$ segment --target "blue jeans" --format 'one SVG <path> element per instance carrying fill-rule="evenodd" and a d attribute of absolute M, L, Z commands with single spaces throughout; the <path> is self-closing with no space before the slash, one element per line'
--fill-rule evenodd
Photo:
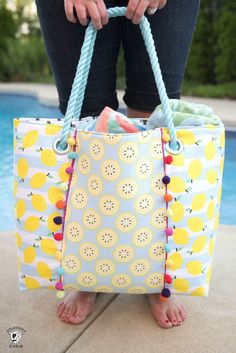
<path fill-rule="evenodd" d="M 98 31 L 81 113 L 81 117 L 92 115 L 99 115 L 106 105 L 115 110 L 119 107 L 116 89 L 116 65 L 121 42 L 124 50 L 126 81 L 126 86 L 123 100 L 128 107 L 141 111 L 152 112 L 160 102 L 158 93 L 149 59 L 139 27 L 124 17 L 109 18 L 109 23 Z M 166 6 L 152 15 L 145 14 L 149 20 L 164 80 L 169 98 L 180 98 L 180 89 L 184 73 L 186 62 L 194 31 L 199 7 L 199 0 L 168 0 Z M 46 48 L 58 91 L 61 113 L 65 113 L 83 41 L 86 28 L 79 23 L 73 24 L 68 21 L 65 14 L 63 0 L 36 0 L 37 9 Z M 127 6 L 129 0 L 104 0 L 107 8 L 117 6 Z"/>

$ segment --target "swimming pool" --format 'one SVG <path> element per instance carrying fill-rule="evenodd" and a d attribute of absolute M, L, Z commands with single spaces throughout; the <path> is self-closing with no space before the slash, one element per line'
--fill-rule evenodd
<path fill-rule="evenodd" d="M 13 149 L 12 142 L 13 136 L 12 121 L 15 116 L 34 117 L 53 117 L 57 118 L 62 116 L 58 109 L 40 104 L 38 100 L 34 97 L 17 95 L 0 94 L 0 166 L 0 210 L 1 214 L 0 219 L 0 231 L 13 230 L 14 226 L 13 206 L 14 202 L 12 193 L 13 181 L 12 165 L 13 163 Z M 226 155 L 224 173 L 220 222 L 224 224 L 236 224 L 235 210 L 236 200 L 236 131 L 226 131 Z"/>

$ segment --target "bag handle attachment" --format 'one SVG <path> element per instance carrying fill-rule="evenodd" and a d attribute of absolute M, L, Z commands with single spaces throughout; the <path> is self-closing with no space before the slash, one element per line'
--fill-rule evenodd
<path fill-rule="evenodd" d="M 57 144 L 58 149 L 65 150 L 67 147 L 67 141 L 72 119 L 76 117 L 80 117 L 81 111 L 91 63 L 97 32 L 96 28 L 93 25 L 91 21 L 86 30 L 83 45 L 82 45 L 80 57 L 71 91 L 65 116 L 64 123 L 59 142 Z M 166 92 L 165 84 L 164 84 L 158 59 L 152 34 L 149 21 L 144 14 L 140 20 L 139 25 L 150 60 L 150 61 L 161 102 L 164 115 L 165 124 L 169 131 L 170 137 L 169 147 L 174 151 L 178 151 L 180 147 L 180 143 L 177 139 L 172 117 L 172 113 L 170 108 L 169 99 Z M 124 16 L 126 12 L 126 7 L 114 7 L 108 9 L 108 16 L 113 17 Z"/>

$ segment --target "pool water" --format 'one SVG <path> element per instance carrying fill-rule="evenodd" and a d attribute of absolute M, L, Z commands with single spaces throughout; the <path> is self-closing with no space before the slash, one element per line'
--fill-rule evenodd
<path fill-rule="evenodd" d="M 33 97 L 16 95 L 0 94 L 0 173 L 0 231 L 13 230 L 14 228 L 14 214 L 13 207 L 14 203 L 13 194 L 13 148 L 12 144 L 13 138 L 13 133 L 12 122 L 14 117 L 41 117 L 60 118 L 62 115 L 57 108 L 41 105 L 37 99 Z M 220 222 L 224 224 L 236 224 L 235 210 L 236 200 L 236 131 L 226 131 L 226 154 L 224 170 L 222 199 L 221 208 Z"/>

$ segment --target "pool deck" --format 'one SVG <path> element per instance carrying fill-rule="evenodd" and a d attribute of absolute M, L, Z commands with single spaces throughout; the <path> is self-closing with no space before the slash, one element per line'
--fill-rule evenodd
<path fill-rule="evenodd" d="M 213 265 L 213 272 L 209 297 L 198 297 L 182 296 L 181 300 L 187 309 L 188 316 L 186 322 L 181 326 L 166 330 L 159 327 L 150 313 L 146 296 L 142 295 L 132 295 L 100 294 L 97 299 L 95 309 L 85 322 L 79 325 L 71 325 L 60 321 L 56 315 L 56 308 L 58 301 L 54 291 L 44 289 L 21 292 L 18 288 L 16 249 L 16 240 L 13 232 L 0 232 L 1 243 L 0 270 L 1 291 L 0 312 L 0 352 L 6 353 L 15 350 L 8 347 L 11 343 L 7 330 L 17 325 L 26 330 L 20 343 L 24 346 L 19 350 L 23 353 L 149 353 L 182 353 L 186 352 L 197 353 L 236 353 L 236 280 L 235 269 L 236 226 L 220 225 L 218 238 L 216 242 Z M 0 84 L 0 92 L 27 94 L 37 95 L 43 104 L 57 105 L 57 93 L 54 85 L 16 84 Z M 236 101 L 182 97 L 184 100 L 208 104 L 212 106 L 216 114 L 220 116 L 227 127 L 236 127 Z M 122 99 L 123 91 L 118 91 L 120 106 L 125 107 Z"/>
<path fill-rule="evenodd" d="M 40 102 L 47 105 L 58 106 L 58 95 L 55 86 L 51 84 L 12 83 L 11 83 L 0 83 L 0 93 L 14 93 L 26 95 L 30 95 L 37 96 Z M 227 128 L 236 128 L 236 100 L 220 99 L 216 99 L 196 97 L 188 97 L 182 96 L 181 99 L 190 102 L 199 103 L 208 105 L 212 107 L 216 115 L 220 117 Z M 122 98 L 124 93 L 124 90 L 117 90 L 118 99 L 119 101 L 120 107 L 126 108 Z"/>
<path fill-rule="evenodd" d="M 24 353 L 142 353 L 182 353 L 186 352 L 197 353 L 236 353 L 236 302 L 235 298 L 236 286 L 235 263 L 236 227 L 221 225 L 215 249 L 212 280 L 209 297 L 198 297 L 182 296 L 181 300 L 187 309 L 188 315 L 184 325 L 166 330 L 159 327 L 150 313 L 146 296 L 142 295 L 132 295 L 100 294 L 97 299 L 95 309 L 85 322 L 79 325 L 71 325 L 60 321 L 56 315 L 56 307 L 58 300 L 55 295 L 55 291 L 44 289 L 20 292 L 18 286 L 15 235 L 11 233 L 0 233 L 2 250 L 0 260 L 1 270 L 0 278 L 1 282 L 0 321 L 1 338 L 0 343 L 0 352 L 5 353 L 14 351 L 9 346 L 11 341 L 6 329 L 15 326 L 19 326 L 26 330 L 21 341 L 23 347 L 20 351 Z"/>

